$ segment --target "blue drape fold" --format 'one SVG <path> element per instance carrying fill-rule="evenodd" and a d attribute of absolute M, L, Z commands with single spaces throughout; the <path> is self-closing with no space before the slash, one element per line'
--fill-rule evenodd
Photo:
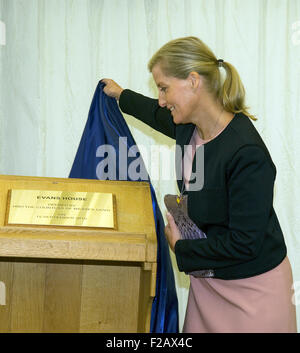
<path fill-rule="evenodd" d="M 164 221 L 158 205 L 155 193 L 131 133 L 122 114 L 121 113 L 115 99 L 107 96 L 103 91 L 104 84 L 100 81 L 97 86 L 90 108 L 87 121 L 81 139 L 69 176 L 70 178 L 124 180 L 133 181 L 132 176 L 128 171 L 128 166 L 139 157 L 139 162 L 138 179 L 134 179 L 134 181 L 149 181 L 152 199 L 152 203 L 156 229 L 157 239 L 157 267 L 156 294 L 152 306 L 150 332 L 155 333 L 174 333 L 178 332 L 178 304 L 175 285 L 174 275 L 170 258 L 168 245 L 164 235 Z M 128 156 L 129 149 L 132 152 Z M 126 152 L 126 158 L 124 158 Z"/>

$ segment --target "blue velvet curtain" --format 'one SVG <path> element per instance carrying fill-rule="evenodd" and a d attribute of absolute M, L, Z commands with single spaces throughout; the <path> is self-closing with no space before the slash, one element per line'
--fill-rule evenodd
<path fill-rule="evenodd" d="M 87 121 L 73 164 L 69 177 L 72 178 L 95 179 L 125 180 L 133 181 L 130 177 L 130 173 L 124 173 L 124 160 L 121 160 L 121 151 L 127 153 L 130 148 L 137 152 L 134 157 L 127 157 L 126 162 L 126 169 L 137 157 L 141 162 L 141 157 L 139 153 L 134 140 L 124 118 L 119 109 L 115 99 L 107 96 L 103 91 L 104 84 L 100 81 L 96 89 L 91 105 Z M 169 253 L 168 245 L 164 235 L 164 221 L 156 199 L 156 196 L 147 173 L 145 174 L 145 168 L 143 163 L 139 163 L 139 175 L 141 175 L 137 181 L 149 181 L 151 191 L 153 210 L 155 220 L 157 239 L 157 266 L 156 295 L 153 302 L 151 316 L 150 332 L 154 333 L 174 333 L 178 332 L 178 304 L 173 271 Z M 107 146 L 111 146 L 111 152 L 115 151 L 115 153 L 103 153 L 110 151 Z M 107 147 L 102 149 L 103 145 Z"/>

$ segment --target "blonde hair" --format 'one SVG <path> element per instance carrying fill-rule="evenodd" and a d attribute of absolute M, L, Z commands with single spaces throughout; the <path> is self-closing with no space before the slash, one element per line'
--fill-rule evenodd
<path fill-rule="evenodd" d="M 159 64 L 165 75 L 183 79 L 187 78 L 190 72 L 196 72 L 204 78 L 206 87 L 220 102 L 226 111 L 234 113 L 243 113 L 253 120 L 258 120 L 248 112 L 249 108 L 245 106 L 245 90 L 238 73 L 234 66 L 227 62 L 218 60 L 210 48 L 197 37 L 190 36 L 176 39 L 168 42 L 157 51 L 150 60 L 148 64 L 148 68 L 151 73 L 155 64 Z M 219 68 L 221 65 L 225 70 L 226 76 L 224 82 L 222 82 L 221 74 Z"/>

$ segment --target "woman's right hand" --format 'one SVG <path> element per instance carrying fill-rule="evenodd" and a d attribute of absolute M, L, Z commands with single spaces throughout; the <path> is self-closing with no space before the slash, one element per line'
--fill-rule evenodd
<path fill-rule="evenodd" d="M 103 79 L 100 81 L 105 83 L 105 87 L 103 89 L 104 93 L 111 97 L 116 98 L 118 101 L 123 90 L 123 88 L 116 83 L 116 82 L 111 79 Z"/>

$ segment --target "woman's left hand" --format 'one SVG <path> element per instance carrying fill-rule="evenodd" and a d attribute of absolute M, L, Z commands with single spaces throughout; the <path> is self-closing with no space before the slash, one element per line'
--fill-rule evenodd
<path fill-rule="evenodd" d="M 168 223 L 166 227 L 165 228 L 165 235 L 172 251 L 174 252 L 176 242 L 181 238 L 179 229 L 178 228 L 176 224 L 172 215 L 168 212 L 167 213 L 167 217 Z"/>

